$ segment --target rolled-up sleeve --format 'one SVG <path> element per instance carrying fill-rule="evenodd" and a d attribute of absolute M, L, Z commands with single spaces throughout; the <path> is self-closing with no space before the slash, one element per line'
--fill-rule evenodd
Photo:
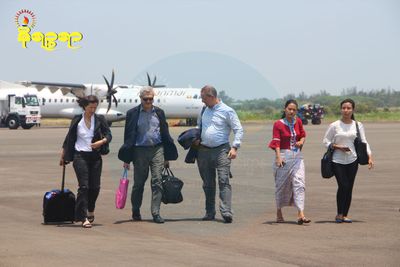
<path fill-rule="evenodd" d="M 239 148 L 241 144 L 241 139 L 242 141 L 244 131 L 237 114 L 234 110 L 231 110 L 229 113 L 229 118 L 230 126 L 234 134 L 234 139 L 232 145 L 234 147 Z"/>

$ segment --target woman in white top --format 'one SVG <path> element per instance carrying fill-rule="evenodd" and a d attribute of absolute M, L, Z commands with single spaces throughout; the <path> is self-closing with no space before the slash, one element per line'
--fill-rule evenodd
<path fill-rule="evenodd" d="M 351 219 L 347 217 L 351 202 L 353 186 L 358 169 L 357 155 L 355 150 L 354 141 L 357 135 L 356 123 L 358 124 L 361 140 L 367 144 L 367 152 L 369 157 L 368 164 L 370 170 L 373 166 L 373 161 L 370 147 L 366 139 L 363 124 L 354 120 L 354 113 L 355 104 L 352 99 L 345 99 L 340 104 L 342 118 L 330 124 L 324 136 L 323 142 L 326 147 L 330 147 L 334 149 L 333 158 L 333 169 L 338 184 L 337 199 L 337 214 L 334 220 L 338 223 L 346 222 L 347 223 L 352 223 Z"/>
<path fill-rule="evenodd" d="M 112 135 L 104 116 L 95 114 L 99 101 L 96 96 L 90 95 L 78 100 L 79 105 L 84 110 L 83 114 L 77 115 L 73 118 L 67 135 L 64 142 L 60 161 L 60 165 L 67 164 L 72 161 L 79 185 L 75 209 L 75 221 L 81 221 L 84 228 L 91 228 L 91 224 L 94 220 L 94 215 L 95 205 L 100 189 L 100 180 L 102 168 L 102 155 L 108 154 L 109 150 L 108 144 L 112 141 Z"/>

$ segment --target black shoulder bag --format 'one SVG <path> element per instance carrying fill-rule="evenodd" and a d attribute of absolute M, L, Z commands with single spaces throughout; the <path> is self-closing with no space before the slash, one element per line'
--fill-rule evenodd
<path fill-rule="evenodd" d="M 330 178 L 333 176 L 334 176 L 333 166 L 332 157 L 334 149 L 332 147 L 330 144 L 327 150 L 324 154 L 321 160 L 321 174 L 323 178 Z"/>
<path fill-rule="evenodd" d="M 367 165 L 368 163 L 369 157 L 367 151 L 367 144 L 363 142 L 362 142 L 358 125 L 358 122 L 356 121 L 357 136 L 354 141 L 355 151 L 356 149 L 358 163 L 361 165 Z"/>

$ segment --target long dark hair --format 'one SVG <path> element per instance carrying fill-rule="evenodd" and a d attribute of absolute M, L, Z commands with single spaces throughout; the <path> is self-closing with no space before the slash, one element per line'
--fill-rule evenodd
<path fill-rule="evenodd" d="M 349 98 L 346 99 L 345 98 L 342 102 L 341 100 L 340 107 L 341 108 L 343 107 L 341 106 L 345 103 L 350 103 L 352 106 L 353 111 L 352 114 L 351 119 L 354 120 L 355 120 L 354 113 L 355 108 L 355 104 L 354 100 L 353 100 Z"/>
<path fill-rule="evenodd" d="M 84 109 L 86 109 L 84 108 L 90 104 L 90 103 L 94 103 L 99 104 L 99 98 L 98 100 L 97 96 L 93 95 L 88 95 L 90 96 L 86 96 L 82 98 L 78 98 L 77 103 L 78 101 L 79 106 Z"/>
<path fill-rule="evenodd" d="M 297 109 L 298 109 L 298 105 L 297 101 L 293 99 L 290 99 L 286 101 L 285 105 L 285 109 L 286 109 L 289 104 L 295 104 Z M 286 111 L 284 110 L 281 117 L 282 119 L 286 117 L 285 112 Z"/>

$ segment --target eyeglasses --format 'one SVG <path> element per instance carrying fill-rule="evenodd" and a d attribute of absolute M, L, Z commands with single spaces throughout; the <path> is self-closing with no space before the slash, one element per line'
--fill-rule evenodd
<path fill-rule="evenodd" d="M 212 97 L 213 97 L 213 95 L 207 94 L 203 95 L 201 95 L 201 98 Z"/>
<path fill-rule="evenodd" d="M 148 102 L 149 100 L 149 102 L 153 101 L 153 98 L 142 98 L 143 101 Z"/>

